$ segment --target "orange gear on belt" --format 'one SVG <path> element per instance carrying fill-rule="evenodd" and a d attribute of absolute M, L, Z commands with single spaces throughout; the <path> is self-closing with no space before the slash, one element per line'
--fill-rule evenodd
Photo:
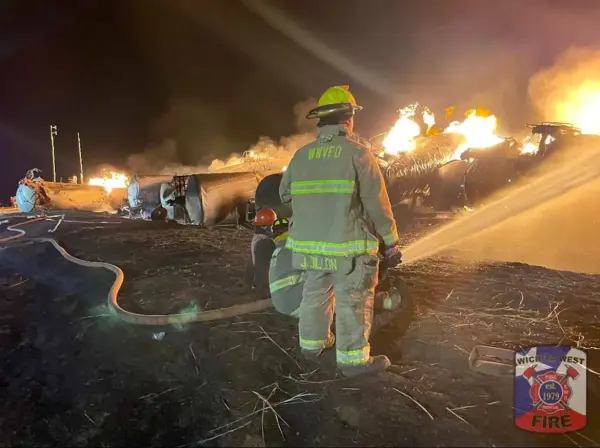
<path fill-rule="evenodd" d="M 257 210 L 255 218 L 252 225 L 259 226 L 272 226 L 275 221 L 277 220 L 277 216 L 274 210 L 269 208 L 265 208 Z"/>

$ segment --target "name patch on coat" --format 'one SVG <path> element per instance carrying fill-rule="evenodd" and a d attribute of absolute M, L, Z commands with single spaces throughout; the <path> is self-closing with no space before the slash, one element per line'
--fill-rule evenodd
<path fill-rule="evenodd" d="M 319 255 L 301 255 L 299 267 L 304 270 L 317 270 L 322 271 L 333 272 L 338 270 L 338 261 L 336 258 Z"/>

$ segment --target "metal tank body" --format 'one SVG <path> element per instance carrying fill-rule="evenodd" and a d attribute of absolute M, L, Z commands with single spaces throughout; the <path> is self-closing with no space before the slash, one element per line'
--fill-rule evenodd
<path fill-rule="evenodd" d="M 255 205 L 257 210 L 263 208 L 272 208 L 280 218 L 290 218 L 292 215 L 292 210 L 289 206 L 282 204 L 279 194 L 279 187 L 283 174 L 284 173 L 274 173 L 261 180 L 256 189 L 255 196 Z"/>
<path fill-rule="evenodd" d="M 169 182 L 173 179 L 173 175 L 135 175 L 130 178 L 127 190 L 128 203 L 131 208 L 138 208 L 147 205 L 156 207 L 161 204 L 160 195 L 161 183 Z"/>
<path fill-rule="evenodd" d="M 238 173 L 209 173 L 192 175 L 188 177 L 185 201 L 185 206 L 189 217 L 192 223 L 198 225 L 209 226 L 217 224 L 236 214 L 244 220 L 248 203 L 254 196 L 259 183 L 263 178 L 273 172 L 240 172 Z"/>
<path fill-rule="evenodd" d="M 103 187 L 79 184 L 47 182 L 41 180 L 35 181 L 24 181 L 17 187 L 16 203 L 20 211 L 28 213 L 39 207 L 46 209 L 63 210 L 105 211 L 115 209 L 120 205 L 122 196 L 124 192 L 122 189 L 114 189 L 109 195 Z"/>
<path fill-rule="evenodd" d="M 175 207 L 173 203 L 175 199 L 176 195 L 176 191 L 174 185 L 169 182 L 163 182 L 160 187 L 160 199 L 161 205 L 166 211 L 167 215 L 167 219 L 171 220 L 175 220 Z"/>
<path fill-rule="evenodd" d="M 490 148 L 468 151 L 463 156 L 469 160 L 469 165 L 463 179 L 465 204 L 471 206 L 479 205 L 492 196 L 517 182 L 522 182 L 540 173 L 552 170 L 554 166 L 559 165 L 582 151 L 596 150 L 600 149 L 600 136 L 582 134 L 562 133 L 565 125 L 552 123 L 535 127 L 545 129 L 538 152 L 534 154 L 520 154 L 520 144 L 509 138 L 505 142 Z M 548 135 L 554 135 L 553 141 L 545 142 Z M 571 131 L 570 127 L 566 127 L 566 131 Z"/>
<path fill-rule="evenodd" d="M 28 213 L 33 211 L 37 204 L 37 194 L 35 185 L 20 183 L 18 186 L 15 197 L 15 201 L 18 208 L 21 212 Z"/>
<path fill-rule="evenodd" d="M 453 160 L 444 164 L 438 169 L 430 183 L 429 196 L 424 202 L 424 204 L 430 206 L 434 209 L 440 211 L 445 211 L 464 206 L 465 202 L 464 181 L 465 175 L 472 163 L 465 160 Z"/>
<path fill-rule="evenodd" d="M 453 160 L 443 165 L 437 170 L 436 175 L 430 186 L 430 194 L 427 203 L 437 210 L 450 210 L 454 208 L 476 205 L 499 189 L 509 185 L 517 176 L 515 162 L 519 155 L 519 147 L 516 141 L 508 139 L 490 148 L 476 148 L 465 151 L 461 156 L 461 160 Z"/>

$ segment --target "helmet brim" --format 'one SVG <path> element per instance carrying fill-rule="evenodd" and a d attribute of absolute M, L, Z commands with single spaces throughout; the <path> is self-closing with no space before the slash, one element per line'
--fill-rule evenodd
<path fill-rule="evenodd" d="M 314 119 L 321 118 L 337 114 L 347 113 L 353 115 L 356 111 L 360 111 L 364 108 L 361 106 L 349 103 L 339 103 L 328 105 L 320 106 L 311 110 L 306 116 L 307 119 Z"/>

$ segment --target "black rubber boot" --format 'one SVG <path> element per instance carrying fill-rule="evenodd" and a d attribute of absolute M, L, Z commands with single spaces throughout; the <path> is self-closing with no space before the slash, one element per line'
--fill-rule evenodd
<path fill-rule="evenodd" d="M 387 356 L 382 355 L 378 356 L 370 357 L 369 361 L 364 364 L 358 365 L 338 366 L 343 376 L 348 378 L 360 376 L 370 374 L 376 374 L 383 371 L 387 370 L 391 365 L 391 363 Z"/>

